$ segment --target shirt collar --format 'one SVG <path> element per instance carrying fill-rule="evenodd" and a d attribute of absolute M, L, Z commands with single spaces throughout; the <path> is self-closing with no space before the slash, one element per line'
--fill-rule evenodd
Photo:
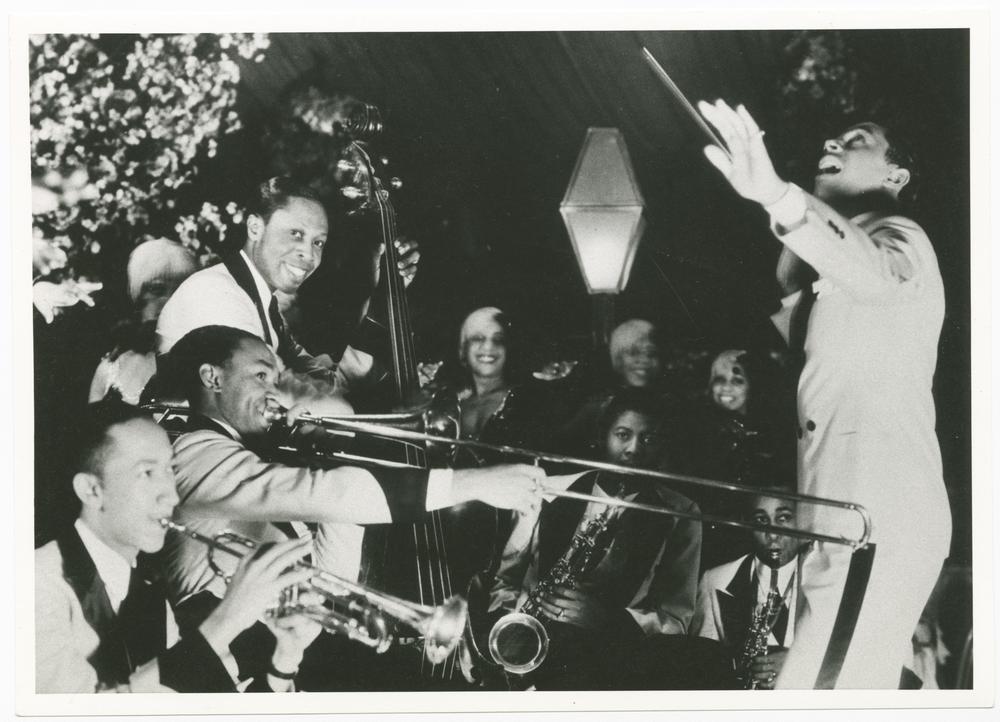
<path fill-rule="evenodd" d="M 597 497 L 608 498 L 612 497 L 612 494 L 607 493 L 595 480 L 593 487 L 592 495 Z M 625 493 L 622 497 L 623 500 L 630 501 L 636 498 L 638 492 Z"/>
<path fill-rule="evenodd" d="M 778 569 L 778 585 L 780 593 L 784 594 L 787 587 L 796 570 L 798 557 L 796 556 L 790 561 Z M 758 581 L 758 588 L 767 591 L 770 585 L 771 571 L 771 567 L 761 562 L 758 558 L 754 557 L 754 573 Z"/>
<path fill-rule="evenodd" d="M 243 440 L 239 432 L 230 424 L 218 417 L 212 416 L 207 416 L 210 420 L 222 427 L 232 436 L 234 440 L 241 441 Z"/>
<path fill-rule="evenodd" d="M 256 267 L 253 262 L 245 251 L 241 249 L 240 254 L 249 269 L 260 299 L 265 303 L 266 310 L 273 295 L 264 278 Z"/>
<path fill-rule="evenodd" d="M 110 602 L 113 609 L 116 613 L 127 594 L 131 575 L 136 560 L 127 560 L 97 537 L 95 533 L 87 526 L 83 520 L 78 518 L 74 526 L 94 564 L 98 574 L 103 582 Z"/>

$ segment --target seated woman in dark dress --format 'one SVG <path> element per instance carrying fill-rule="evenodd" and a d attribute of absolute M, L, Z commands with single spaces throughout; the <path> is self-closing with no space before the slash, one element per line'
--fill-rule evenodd
<path fill-rule="evenodd" d="M 453 385 L 459 409 L 461 437 L 523 448 L 538 449 L 545 446 L 542 412 L 544 389 L 527 387 L 543 386 L 531 380 L 520 378 L 518 350 L 509 319 L 498 307 L 482 307 L 471 312 L 462 323 L 459 334 L 457 378 Z M 489 461 L 484 453 L 463 449 L 456 460 L 458 466 L 481 465 Z"/>

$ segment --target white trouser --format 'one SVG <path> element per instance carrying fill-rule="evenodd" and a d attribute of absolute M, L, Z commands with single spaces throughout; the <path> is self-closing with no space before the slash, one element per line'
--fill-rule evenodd
<path fill-rule="evenodd" d="M 876 545 L 871 572 L 851 639 L 835 687 L 842 689 L 898 689 L 902 667 L 912 660 L 911 639 L 925 605 L 936 583 L 949 547 L 939 541 L 935 544 L 895 544 L 883 542 Z M 818 543 L 803 560 L 800 593 L 800 615 L 796 625 L 794 641 L 775 686 L 790 689 L 809 689 L 815 686 L 830 642 L 841 601 L 852 554 L 845 546 Z"/>

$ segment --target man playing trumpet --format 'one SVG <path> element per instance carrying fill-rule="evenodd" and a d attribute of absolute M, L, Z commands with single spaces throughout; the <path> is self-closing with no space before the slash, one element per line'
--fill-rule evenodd
<path fill-rule="evenodd" d="M 170 518 L 178 499 L 174 483 L 173 454 L 166 432 L 135 408 L 110 399 L 90 406 L 79 426 L 73 487 L 82 505 L 76 523 L 35 553 L 36 692 L 42 693 L 119 692 L 220 692 L 237 690 L 237 668 L 228 646 L 238 634 L 258 621 L 286 587 L 303 582 L 309 574 L 292 566 L 310 550 L 299 540 L 286 541 L 241 562 L 219 604 L 205 619 L 179 637 L 172 609 L 168 604 L 162 579 L 141 555 L 160 550 L 166 531 L 160 520 Z M 319 632 L 319 626 L 299 616 L 267 622 L 276 639 L 270 659 L 270 672 L 250 682 L 254 689 L 284 691 L 291 689 L 292 675 L 279 671 L 297 668 L 304 649 Z"/>

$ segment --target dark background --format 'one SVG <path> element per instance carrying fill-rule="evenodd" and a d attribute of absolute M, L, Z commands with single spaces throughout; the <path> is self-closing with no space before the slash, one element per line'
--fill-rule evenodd
<path fill-rule="evenodd" d="M 262 63 L 242 59 L 237 109 L 244 129 L 223 138 L 217 157 L 205 160 L 186 192 L 198 201 L 241 202 L 256 182 L 289 168 L 328 182 L 337 159 L 335 142 L 308 132 L 291 110 L 294 98 L 307 88 L 356 98 L 379 107 L 386 128 L 370 147 L 404 183 L 392 196 L 401 231 L 421 242 L 421 268 L 409 292 L 419 359 L 452 359 L 459 322 L 469 309 L 497 304 L 511 314 L 536 363 L 557 358 L 585 359 L 591 352 L 591 305 L 558 210 L 588 126 L 618 127 L 623 133 L 646 204 L 647 225 L 626 291 L 616 300 L 617 320 L 643 315 L 659 325 L 676 357 L 777 343 L 767 318 L 778 307 L 779 293 L 772 276 L 779 248 L 760 209 L 739 199 L 702 156 L 703 135 L 643 61 L 639 48 L 648 46 L 691 101 L 720 98 L 746 105 L 764 129 L 778 172 L 808 189 L 823 141 L 856 120 L 871 118 L 907 132 L 920 150 L 924 178 L 911 214 L 924 226 L 936 248 L 948 299 L 935 384 L 939 435 L 955 525 L 952 559 L 961 564 L 971 561 L 970 493 L 969 38 L 966 30 L 704 31 L 425 33 L 273 33 Z M 358 229 L 335 206 L 330 213 L 333 236 L 322 266 L 301 292 L 310 322 L 302 339 L 313 352 L 337 351 L 363 289 L 347 252 Z M 89 323 L 105 330 L 125 314 L 124 269 L 130 243 L 106 244 L 100 260 L 106 296 Z M 106 345 L 89 342 L 71 358 L 84 385 Z M 115 63 L 121 61 L 135 36 L 102 35 L 98 42 Z M 226 242 L 238 247 L 245 235 L 235 228 Z M 36 378 L 60 378 L 63 374 L 43 369 Z"/>
<path fill-rule="evenodd" d="M 801 66 L 803 34 L 785 31 L 273 34 L 264 63 L 243 63 L 238 109 L 246 129 L 223 144 L 218 163 L 202 179 L 222 201 L 240 197 L 250 184 L 275 169 L 276 119 L 288 113 L 289 96 L 307 86 L 353 96 L 380 108 L 386 129 L 372 146 L 405 185 L 392 196 L 402 230 L 420 241 L 423 255 L 417 280 L 409 290 L 421 359 L 452 356 L 455 331 L 464 313 L 480 305 L 497 305 L 509 311 L 540 355 L 578 357 L 588 350 L 592 309 L 558 210 L 588 126 L 618 127 L 623 133 L 645 198 L 648 224 L 627 289 L 615 304 L 618 320 L 639 314 L 657 322 L 678 350 L 765 345 L 771 339 L 767 316 L 775 310 L 780 296 L 772 275 L 780 244 L 769 234 L 764 213 L 734 195 L 701 155 L 701 133 L 641 59 L 640 47 L 649 47 L 691 101 L 719 98 L 746 104 L 762 127 L 780 173 L 808 188 L 823 139 L 864 116 L 903 127 L 919 147 L 924 176 L 912 214 L 926 228 L 937 251 L 948 298 L 935 387 L 939 434 L 956 524 L 953 559 L 969 560 L 970 427 L 968 33 L 963 30 L 886 30 L 837 32 L 808 53 L 832 75 L 839 69 L 823 54 L 832 47 L 842 55 L 850 81 L 851 101 L 846 108 L 808 88 L 789 91 L 788 84 Z M 326 274 L 314 282 L 348 286 L 345 274 Z M 324 263 L 331 267 L 339 261 L 335 252 Z"/>

